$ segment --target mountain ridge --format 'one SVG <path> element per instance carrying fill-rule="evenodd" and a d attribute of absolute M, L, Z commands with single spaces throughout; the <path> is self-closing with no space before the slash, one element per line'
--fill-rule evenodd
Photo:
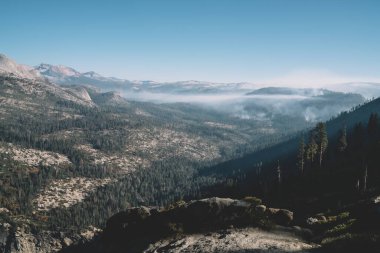
<path fill-rule="evenodd" d="M 113 77 L 106 77 L 93 71 L 80 72 L 71 67 L 60 65 L 54 65 L 46 63 L 42 63 L 34 67 L 18 64 L 3 54 L 1 54 L 0 61 L 0 71 L 15 74 L 25 78 L 34 79 L 38 79 L 45 78 L 52 82 L 62 85 L 88 85 L 109 91 L 114 90 L 124 90 L 130 92 L 140 92 L 142 91 L 160 93 L 187 94 L 211 94 L 236 92 L 242 94 L 257 94 L 270 88 L 279 89 L 283 88 L 291 90 L 297 90 L 302 93 L 309 93 L 318 90 L 327 89 L 332 86 L 334 91 L 359 93 L 368 98 L 375 96 L 380 96 L 380 83 L 368 82 L 352 82 L 329 85 L 321 85 L 325 87 L 320 89 L 306 88 L 292 88 L 292 85 L 286 86 L 275 86 L 246 82 L 229 82 L 225 83 L 204 81 L 192 80 L 164 82 L 160 82 L 149 80 L 131 80 Z M 365 89 L 359 89 L 357 85 L 365 87 Z"/>
<path fill-rule="evenodd" d="M 3 73 L 16 75 L 24 78 L 35 79 L 39 79 L 42 77 L 41 76 L 38 71 L 37 71 L 33 68 L 26 65 L 19 64 L 15 61 L 9 58 L 5 55 L 0 53 L 0 73 Z"/>

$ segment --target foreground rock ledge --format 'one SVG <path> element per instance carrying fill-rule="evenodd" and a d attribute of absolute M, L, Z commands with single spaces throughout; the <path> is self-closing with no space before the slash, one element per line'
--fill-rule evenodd
<path fill-rule="evenodd" d="M 103 234 L 96 243 L 96 251 L 109 253 L 128 252 L 231 252 L 254 249 L 278 249 L 277 252 L 296 251 L 313 248 L 313 246 L 306 243 L 287 230 L 280 233 L 276 224 L 288 226 L 292 224 L 293 214 L 290 210 L 268 208 L 252 197 L 241 200 L 214 197 L 206 199 L 192 201 L 188 202 L 180 201 L 166 208 L 155 208 L 143 207 L 131 208 L 117 214 L 109 219 Z M 273 229 L 278 232 L 267 232 L 262 229 Z"/>
<path fill-rule="evenodd" d="M 169 253 L 196 252 L 198 253 L 221 252 L 251 252 L 282 253 L 287 252 L 308 253 L 313 251 L 310 251 L 318 247 L 316 246 L 305 242 L 291 233 L 279 230 L 273 232 L 269 232 L 256 228 L 246 228 L 242 229 L 229 229 L 212 233 L 185 235 L 175 238 L 162 240 L 150 245 L 143 253 L 149 253 L 164 252 Z"/>

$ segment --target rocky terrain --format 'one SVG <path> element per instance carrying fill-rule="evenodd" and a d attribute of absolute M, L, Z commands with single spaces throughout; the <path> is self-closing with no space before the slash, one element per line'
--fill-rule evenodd
<path fill-rule="evenodd" d="M 0 253 L 49 253 L 58 252 L 65 248 L 67 248 L 75 242 L 80 242 L 84 243 L 89 241 L 101 231 L 97 228 L 91 227 L 83 230 L 79 233 L 72 233 L 53 231 L 47 231 L 39 232 L 33 231 L 33 226 L 26 221 L 24 221 L 24 225 L 20 226 L 11 225 L 10 223 L 4 223 L 0 224 Z"/>
<path fill-rule="evenodd" d="M 25 253 L 40 252 L 44 253 L 53 252 L 141 252 L 255 252 L 259 250 L 267 252 L 306 252 L 319 246 L 307 242 L 302 238 L 309 237 L 311 232 L 305 229 L 279 226 L 274 224 L 290 225 L 293 220 L 293 213 L 284 209 L 266 208 L 258 198 L 248 197 L 242 200 L 237 200 L 222 198 L 214 198 L 198 200 L 187 202 L 178 202 L 165 208 L 147 207 L 131 208 L 117 214 L 109 220 L 104 232 L 91 226 L 77 233 L 50 231 L 37 232 L 33 228 L 33 221 L 20 217 L 22 225 L 16 225 L 13 220 L 0 224 L 0 252 L 7 253 L 18 252 Z M 2 215 L 8 215 L 7 210 L 2 210 Z"/>
<path fill-rule="evenodd" d="M 89 252 L 105 252 L 109 253 L 130 252 L 143 252 L 147 253 L 160 252 L 178 253 L 183 252 L 191 253 L 214 252 L 266 252 L 275 253 L 296 252 L 300 253 L 319 252 L 329 253 L 338 252 L 357 252 L 361 249 L 367 253 L 374 253 L 380 244 L 380 235 L 377 225 L 380 220 L 379 196 L 367 199 L 363 199 L 350 205 L 343 207 L 339 210 L 316 214 L 308 218 L 302 217 L 295 218 L 296 214 L 286 209 L 269 208 L 262 204 L 260 199 L 253 197 L 246 197 L 240 200 L 227 198 L 210 198 L 186 202 L 180 201 L 164 208 L 146 207 L 130 208 L 115 215 L 109 219 L 103 232 L 93 240 L 73 245 L 64 249 L 64 253 Z"/>
<path fill-rule="evenodd" d="M 55 180 L 51 181 L 46 187 L 40 190 L 33 202 L 36 206 L 35 211 L 48 211 L 54 208 L 67 208 L 73 205 L 78 202 L 82 201 L 86 197 L 88 193 L 93 192 L 97 188 L 103 186 L 112 182 L 111 178 L 95 179 L 80 177 L 74 177 L 76 178 L 71 178 Z"/>
<path fill-rule="evenodd" d="M 291 252 L 304 253 L 315 252 L 313 251 L 319 247 L 317 245 L 306 242 L 298 236 L 291 232 L 279 229 L 270 232 L 256 228 L 245 228 L 241 229 L 228 229 L 211 233 L 187 235 L 159 241 L 149 246 L 144 252 L 149 253 L 163 252 L 172 253 L 192 253 L 196 252 L 200 253 L 215 252 L 227 253 L 234 252 L 259 252 L 276 253 Z"/>
<path fill-rule="evenodd" d="M 242 200 L 237 200 L 226 198 L 211 198 L 186 202 L 182 201 L 176 203 L 165 208 L 146 207 L 130 208 L 115 215 L 109 219 L 102 235 L 90 243 L 69 247 L 63 252 L 87 252 L 86 250 L 98 252 L 193 252 L 233 252 L 261 250 L 271 250 L 275 252 L 284 252 L 300 250 L 305 253 L 309 249 L 316 248 L 316 246 L 305 242 L 301 237 L 310 237 L 311 233 L 308 229 L 278 227 L 276 223 L 287 227 L 293 223 L 293 214 L 290 210 L 269 208 L 261 204 L 259 199 L 252 197 L 248 197 Z"/>
<path fill-rule="evenodd" d="M 8 143 L 0 146 L 0 152 L 7 154 L 11 156 L 13 160 L 23 163 L 30 166 L 37 166 L 40 164 L 47 166 L 69 166 L 73 164 L 70 161 L 67 156 L 57 153 L 53 152 L 49 152 L 35 149 L 30 149 L 24 148 Z"/>

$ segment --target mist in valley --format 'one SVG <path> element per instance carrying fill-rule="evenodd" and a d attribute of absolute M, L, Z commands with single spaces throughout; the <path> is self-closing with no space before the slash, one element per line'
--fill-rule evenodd
<path fill-rule="evenodd" d="M 252 94 L 245 91 L 225 92 L 210 94 L 199 93 L 195 94 L 169 93 L 141 91 L 128 91 L 118 90 L 119 94 L 128 100 L 148 102 L 159 104 L 169 104 L 182 103 L 194 105 L 207 109 L 226 114 L 231 117 L 246 120 L 271 121 L 281 117 L 296 118 L 307 123 L 311 123 L 328 120 L 333 117 L 344 111 L 348 111 L 353 107 L 365 101 L 364 97 L 358 94 L 334 92 L 321 89 L 296 89 L 290 94 Z"/>

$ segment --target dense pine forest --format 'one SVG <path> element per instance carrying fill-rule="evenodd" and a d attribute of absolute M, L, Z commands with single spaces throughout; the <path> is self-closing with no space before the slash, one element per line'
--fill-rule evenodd
<path fill-rule="evenodd" d="M 324 123 L 320 122 L 315 127 L 289 142 L 294 145 L 287 150 L 273 148 L 273 155 L 278 158 L 264 164 L 260 161 L 247 169 L 232 169 L 228 174 L 224 172 L 221 177 L 226 177 L 225 181 L 205 190 L 209 196 L 218 195 L 239 198 L 250 195 L 261 198 L 272 206 L 287 208 L 296 212 L 296 222 L 302 226 L 309 227 L 316 233 L 315 242 L 324 246 L 324 252 L 357 252 L 361 250 L 365 252 L 376 252 L 380 244 L 380 231 L 378 227 L 380 220 L 378 214 L 378 196 L 380 192 L 380 172 L 379 168 L 380 160 L 379 154 L 380 146 L 380 120 L 377 112 L 371 113 L 367 111 L 369 115 L 365 123 L 361 122 L 355 123 L 349 121 L 346 112 L 331 122 Z M 329 133 L 329 125 L 333 130 L 337 121 L 341 123 L 343 118 L 346 124 L 353 127 L 348 128 L 345 124 L 335 133 Z M 245 159 L 235 160 L 235 164 L 245 164 Z M 212 173 L 221 173 L 217 167 L 212 167 Z M 367 109 L 372 107 L 376 100 L 367 104 Z M 223 169 L 228 168 L 231 164 L 223 164 Z"/>
<path fill-rule="evenodd" d="M 340 130 L 335 133 L 329 133 L 329 126 L 335 130 L 336 121 L 342 122 L 340 117 L 326 123 L 321 122 L 309 131 L 300 134 L 298 138 L 285 142 L 288 149 L 284 149 L 282 144 L 263 150 L 274 155 L 272 160 L 258 156 L 264 161 L 257 161 L 255 153 L 248 157 L 252 162 L 251 166 L 246 165 L 248 159 L 239 159 L 219 165 L 222 169 L 216 166 L 211 168 L 206 174 L 213 174 L 226 176 L 228 180 L 215 190 L 211 188 L 211 195 L 218 191 L 222 194 L 224 188 L 227 194 L 243 195 L 250 193 L 284 205 L 292 205 L 296 200 L 315 199 L 328 201 L 328 198 L 322 196 L 329 195 L 335 196 L 330 204 L 341 205 L 345 198 L 350 196 L 354 198 L 368 192 L 379 191 L 380 173 L 378 169 L 379 159 L 378 152 L 380 148 L 380 125 L 378 113 L 371 113 L 366 123 L 359 122 L 355 124 L 348 123 L 354 127 L 348 128 L 343 123 Z M 338 206 L 322 205 L 318 202 L 319 209 L 330 208 Z M 341 201 L 335 201 L 340 195 Z M 292 197 L 295 201 L 288 201 Z"/>

